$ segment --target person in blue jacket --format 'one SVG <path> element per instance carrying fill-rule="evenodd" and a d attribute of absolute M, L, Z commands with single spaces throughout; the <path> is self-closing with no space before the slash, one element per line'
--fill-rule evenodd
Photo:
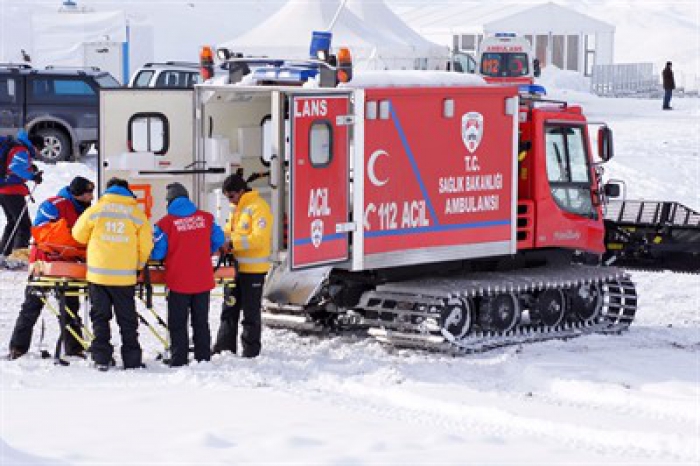
<path fill-rule="evenodd" d="M 39 136 L 29 136 L 25 130 L 20 130 L 15 138 L 17 143 L 9 151 L 5 159 L 4 176 L 0 180 L 0 205 L 7 220 L 0 244 L 0 256 L 10 255 L 13 250 L 25 248 L 29 245 L 31 224 L 25 198 L 30 192 L 26 185 L 29 180 L 38 185 L 43 181 L 42 172 L 37 170 L 32 161 L 36 157 L 36 153 L 43 148 L 43 138 Z"/>
<path fill-rule="evenodd" d="M 211 356 L 211 335 L 209 325 L 209 304 L 210 292 L 215 285 L 212 263 L 212 255 L 226 242 L 222 229 L 216 224 L 212 214 L 198 209 L 189 198 L 186 188 L 181 183 L 173 183 L 167 186 L 167 215 L 158 221 L 154 229 L 154 248 L 151 255 L 152 260 L 165 260 L 165 280 L 168 291 L 168 315 L 167 319 L 171 342 L 171 358 L 169 362 L 172 367 L 180 366 L 188 364 L 189 340 L 187 325 L 190 317 L 193 332 L 194 354 L 196 361 L 209 361 Z"/>

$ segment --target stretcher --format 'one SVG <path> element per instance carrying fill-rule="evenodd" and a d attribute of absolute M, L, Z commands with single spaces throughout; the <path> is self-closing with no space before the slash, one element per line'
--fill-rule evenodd
<path fill-rule="evenodd" d="M 79 322 L 78 317 L 66 304 L 66 297 L 73 296 L 87 300 L 89 296 L 89 285 L 86 279 L 87 264 L 78 262 L 56 261 L 37 261 L 30 264 L 29 270 L 28 287 L 60 321 L 60 332 L 54 355 L 55 364 L 66 365 L 70 364 L 61 357 L 61 345 L 70 334 L 87 352 L 94 336 L 84 324 L 80 324 L 82 335 L 75 331 L 71 323 Z M 164 337 L 137 309 L 137 317 L 163 345 L 167 354 L 169 350 L 168 328 L 166 322 L 158 315 L 153 306 L 153 296 L 166 297 L 167 293 L 165 281 L 165 270 L 161 263 L 148 265 L 140 274 L 136 286 L 136 296 L 142 302 L 166 333 Z M 221 288 L 221 292 L 212 292 L 210 296 L 222 296 L 229 305 L 233 305 L 233 290 L 235 286 L 236 266 L 221 265 L 214 268 L 214 277 L 216 285 Z M 50 294 L 55 295 L 59 308 L 54 307 L 48 300 Z"/>

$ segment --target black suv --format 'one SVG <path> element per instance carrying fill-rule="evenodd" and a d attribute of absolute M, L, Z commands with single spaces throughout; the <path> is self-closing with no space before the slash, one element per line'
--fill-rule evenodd
<path fill-rule="evenodd" d="M 14 134 L 23 127 L 31 134 L 42 135 L 45 140 L 45 148 L 38 157 L 45 162 L 55 162 L 65 160 L 86 154 L 98 139 L 99 97 L 99 88 L 121 87 L 117 80 L 108 73 L 95 68 L 55 68 L 37 69 L 25 64 L 0 64 L 0 135 Z"/>

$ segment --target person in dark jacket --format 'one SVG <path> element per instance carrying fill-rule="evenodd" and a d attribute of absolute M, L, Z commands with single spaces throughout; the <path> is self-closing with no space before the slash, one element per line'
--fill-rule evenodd
<path fill-rule="evenodd" d="M 70 185 L 61 189 L 57 195 L 46 200 L 40 205 L 31 230 L 35 240 L 30 257 L 32 261 L 73 260 L 80 256 L 79 249 L 71 236 L 70 230 L 83 212 L 90 205 L 93 198 L 94 184 L 88 179 L 78 176 L 71 181 Z M 33 288 L 29 284 L 25 291 L 25 299 L 15 324 L 10 343 L 9 359 L 17 359 L 29 351 L 33 329 L 44 306 L 43 300 L 33 293 Z M 81 325 L 78 315 L 80 305 L 78 296 L 66 296 L 66 305 L 77 318 L 69 323 L 77 335 L 81 335 Z M 69 335 L 64 340 L 66 356 L 83 356 L 83 348 L 73 336 Z"/>
<path fill-rule="evenodd" d="M 8 256 L 16 249 L 28 248 L 31 232 L 31 222 L 25 198 L 30 192 L 26 184 L 30 180 L 38 185 L 43 181 L 42 172 L 37 170 L 32 161 L 36 156 L 36 152 L 43 148 L 43 138 L 39 136 L 29 136 L 26 131 L 20 130 L 16 137 L 17 143 L 8 153 L 6 159 L 6 176 L 0 180 L 0 204 L 7 220 L 0 244 L 0 256 Z"/>
<path fill-rule="evenodd" d="M 675 88 L 675 81 L 673 72 L 671 68 L 673 64 L 669 61 L 664 69 L 662 73 L 664 93 L 663 110 L 671 110 L 672 108 L 670 104 L 672 96 L 672 92 Z"/>
<path fill-rule="evenodd" d="M 194 353 L 196 361 L 209 361 L 211 356 L 211 335 L 209 325 L 209 310 L 210 292 L 215 286 L 211 257 L 225 242 L 224 232 L 215 222 L 212 214 L 199 210 L 190 200 L 186 188 L 180 183 L 168 184 L 166 197 L 168 214 L 158 221 L 154 230 L 154 248 L 151 255 L 152 260 L 165 260 L 165 279 L 168 290 L 168 325 L 171 341 L 171 367 L 182 366 L 188 363 L 189 338 L 187 326 L 190 315 L 193 333 Z"/>

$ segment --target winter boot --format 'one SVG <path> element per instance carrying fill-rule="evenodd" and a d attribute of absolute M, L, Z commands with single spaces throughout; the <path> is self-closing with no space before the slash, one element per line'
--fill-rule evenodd
<path fill-rule="evenodd" d="M 23 355 L 27 353 L 15 348 L 10 348 L 9 354 L 8 355 L 8 359 L 11 360 L 15 360 L 23 356 Z"/>

